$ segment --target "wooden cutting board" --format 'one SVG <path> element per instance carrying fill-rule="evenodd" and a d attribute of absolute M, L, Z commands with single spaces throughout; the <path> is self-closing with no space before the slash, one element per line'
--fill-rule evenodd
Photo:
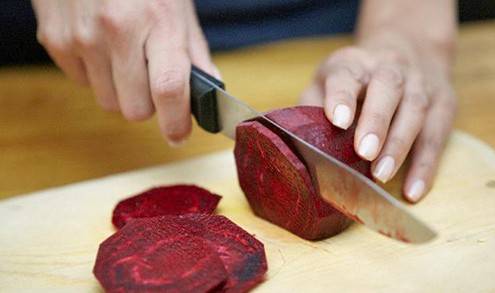
<path fill-rule="evenodd" d="M 356 292 L 371 291 L 406 292 L 486 292 L 495 290 L 495 151 L 467 134 L 457 132 L 453 135 L 443 160 L 436 185 L 428 197 L 419 204 L 411 207 L 414 212 L 437 229 L 441 235 L 434 241 L 423 245 L 409 245 L 400 243 L 369 231 L 357 223 L 343 233 L 328 240 L 316 242 L 305 241 L 253 215 L 238 186 L 231 150 L 177 163 L 48 190 L 10 199 L 0 203 L 0 291 L 63 291 L 78 292 L 99 291 L 100 287 L 91 272 L 99 243 L 114 232 L 110 222 L 110 215 L 115 204 L 121 199 L 155 185 L 185 182 L 198 184 L 224 196 L 218 210 L 253 234 L 265 244 L 269 265 L 267 280 L 256 289 L 260 292 Z"/>

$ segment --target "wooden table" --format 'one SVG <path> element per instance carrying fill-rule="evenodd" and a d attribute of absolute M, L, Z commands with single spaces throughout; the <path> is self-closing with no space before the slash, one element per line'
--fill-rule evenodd
<path fill-rule="evenodd" d="M 195 128 L 188 144 L 180 149 L 169 148 L 160 137 L 155 120 L 142 123 L 129 123 L 117 115 L 102 112 L 97 106 L 90 91 L 76 86 L 55 69 L 46 67 L 0 69 L 0 198 L 54 186 L 181 159 L 232 146 L 232 142 L 220 136 L 213 136 Z M 258 109 L 263 110 L 295 104 L 299 93 L 309 81 L 316 65 L 332 51 L 351 42 L 349 37 L 344 37 L 297 40 L 250 48 L 216 55 L 215 60 L 222 72 L 230 91 Z M 458 59 L 454 72 L 454 82 L 460 101 L 460 109 L 455 127 L 476 135 L 495 147 L 495 27 L 495 21 L 462 26 L 460 33 Z"/>

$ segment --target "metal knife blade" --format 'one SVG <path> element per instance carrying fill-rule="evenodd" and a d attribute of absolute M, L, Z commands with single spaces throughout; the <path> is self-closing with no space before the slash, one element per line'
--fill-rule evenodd
<path fill-rule="evenodd" d="M 349 217 L 365 225 L 369 228 L 387 236 L 404 242 L 419 243 L 428 241 L 435 237 L 436 233 L 423 222 L 411 214 L 403 204 L 368 178 L 338 160 L 314 147 L 241 101 L 231 96 L 222 89 L 217 89 L 217 103 L 218 115 L 223 134 L 235 140 L 235 128 L 240 122 L 256 117 L 261 117 L 281 130 L 288 135 L 309 168 L 323 198 Z"/>
<path fill-rule="evenodd" d="M 243 121 L 256 117 L 260 117 L 272 124 L 286 134 L 303 158 L 321 195 L 324 199 L 349 217 L 371 229 L 389 237 L 403 242 L 420 243 L 428 241 L 434 238 L 437 234 L 430 227 L 407 210 L 406 206 L 365 176 L 329 155 L 321 151 L 271 120 L 263 114 L 258 112 L 245 103 L 227 93 L 223 88 L 224 84 L 196 68 L 193 68 L 193 77 L 196 85 L 192 83 L 193 90 L 197 90 L 198 94 L 192 96 L 197 106 L 192 110 L 199 122 L 203 121 L 200 125 L 212 132 L 221 132 L 229 138 L 234 139 L 236 126 Z M 209 121 L 209 116 L 216 116 L 217 121 Z M 202 102 L 199 97 L 205 98 Z M 211 111 L 213 107 L 215 111 Z"/>

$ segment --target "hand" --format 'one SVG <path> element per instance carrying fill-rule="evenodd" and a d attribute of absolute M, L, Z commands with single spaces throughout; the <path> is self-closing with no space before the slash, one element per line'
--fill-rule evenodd
<path fill-rule="evenodd" d="M 354 119 L 358 119 L 354 144 L 356 152 L 364 159 L 372 161 L 372 172 L 374 177 L 383 182 L 389 181 L 396 173 L 408 154 L 412 149 L 412 159 L 403 188 L 403 194 L 408 201 L 415 202 L 422 198 L 431 187 L 445 143 L 451 130 L 456 107 L 456 98 L 449 80 L 449 69 L 434 55 L 416 49 L 405 42 L 401 43 L 395 40 L 388 42 L 382 40 L 342 49 L 330 56 L 320 67 L 313 82 L 301 96 L 301 103 L 323 105 L 327 117 L 335 126 L 345 129 L 351 125 Z M 355 117 L 356 105 L 361 98 L 363 103 L 360 118 Z"/>
<path fill-rule="evenodd" d="M 96 0 L 32 0 L 38 22 L 38 38 L 55 62 L 68 76 L 82 84 L 91 86 L 102 108 L 111 111 L 121 111 L 127 120 L 141 120 L 149 118 L 156 110 L 161 131 L 172 145 L 180 142 L 191 132 L 191 123 L 189 99 L 189 78 L 191 63 L 218 77 L 218 71 L 211 61 L 207 44 L 197 21 L 192 1 L 158 0 L 151 1 L 131 0 L 126 1 L 110 0 L 106 1 Z"/>

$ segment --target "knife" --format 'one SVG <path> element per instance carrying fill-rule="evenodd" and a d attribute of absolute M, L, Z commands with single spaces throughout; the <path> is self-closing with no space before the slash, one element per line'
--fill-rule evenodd
<path fill-rule="evenodd" d="M 190 78 L 191 98 L 191 110 L 200 127 L 211 133 L 222 133 L 235 141 L 235 127 L 243 121 L 257 117 L 261 117 L 285 133 L 305 161 L 313 180 L 324 200 L 352 219 L 381 234 L 400 241 L 410 243 L 422 243 L 431 240 L 436 236 L 436 232 L 425 223 L 409 212 L 406 206 L 368 178 L 345 164 L 318 149 L 276 123 L 238 99 L 228 94 L 223 83 L 193 65 Z"/>

